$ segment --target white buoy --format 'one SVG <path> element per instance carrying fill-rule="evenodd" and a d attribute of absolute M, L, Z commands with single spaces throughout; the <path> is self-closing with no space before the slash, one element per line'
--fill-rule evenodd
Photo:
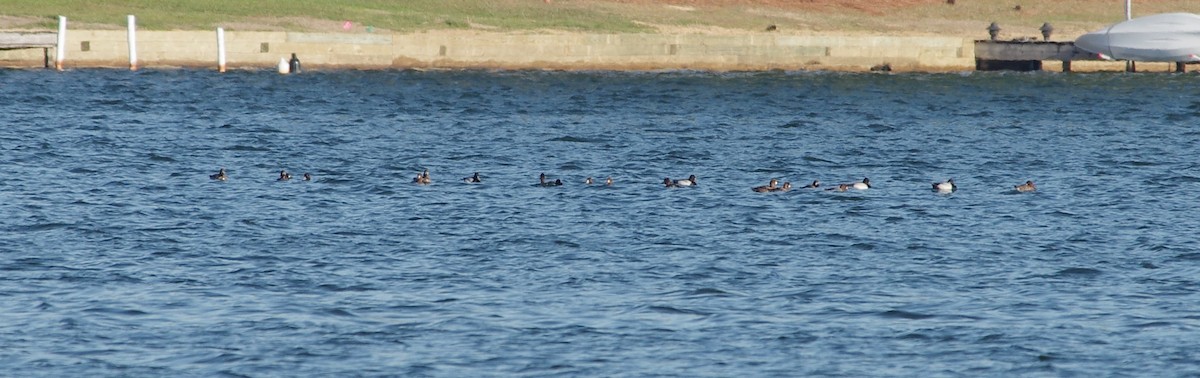
<path fill-rule="evenodd" d="M 55 66 L 58 71 L 62 71 L 64 68 L 65 45 L 66 41 L 66 30 L 67 20 L 65 16 L 59 16 L 59 25 L 57 39 L 55 62 Z"/>
<path fill-rule="evenodd" d="M 130 71 L 136 71 L 137 69 L 136 31 L 136 20 L 134 15 L 128 15 L 127 19 L 128 21 L 128 41 L 129 51 Z"/>
<path fill-rule="evenodd" d="M 284 58 L 280 58 L 278 65 L 278 72 L 281 74 L 286 74 L 290 73 L 289 65 L 286 59 Z"/>
<path fill-rule="evenodd" d="M 218 55 L 217 59 L 218 67 L 218 72 L 223 73 L 226 71 L 226 53 L 225 46 L 224 33 L 223 28 L 218 27 L 216 30 L 218 49 Z"/>

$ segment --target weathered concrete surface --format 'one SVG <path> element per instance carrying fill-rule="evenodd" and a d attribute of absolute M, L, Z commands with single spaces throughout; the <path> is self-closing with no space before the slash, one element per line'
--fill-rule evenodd
<path fill-rule="evenodd" d="M 1098 60 L 1097 56 L 1075 48 L 1073 42 L 1046 42 L 1036 41 L 1030 42 L 978 40 L 974 42 L 976 58 L 986 60 L 1048 60 L 1067 61 Z"/>
<path fill-rule="evenodd" d="M 262 69 L 275 67 L 279 60 L 296 53 L 307 69 L 338 68 L 462 68 L 624 70 L 692 69 L 703 70 L 829 70 L 864 71 L 873 66 L 886 63 L 898 71 L 955 71 L 973 69 L 975 56 L 973 40 L 950 37 L 857 36 L 812 36 L 765 33 L 737 35 L 579 34 L 528 34 L 448 31 L 401 34 L 372 34 L 226 31 L 227 65 L 230 69 Z M 215 31 L 140 31 L 137 35 L 139 67 L 216 67 L 217 44 Z M 125 30 L 67 30 L 65 67 L 128 67 L 127 35 Z M 42 67 L 43 50 L 0 51 L 0 65 L 20 67 Z"/>
<path fill-rule="evenodd" d="M 0 31 L 0 50 L 7 49 L 42 48 L 53 48 L 56 44 L 56 33 L 32 32 L 4 32 Z"/>

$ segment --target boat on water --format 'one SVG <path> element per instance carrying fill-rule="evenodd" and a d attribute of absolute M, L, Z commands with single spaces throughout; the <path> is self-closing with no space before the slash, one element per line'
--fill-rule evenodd
<path fill-rule="evenodd" d="M 1200 62 L 1200 15 L 1189 13 L 1165 13 L 1136 18 L 1085 34 L 1077 38 L 1074 44 L 1077 48 L 1097 55 L 1100 59 L 1152 62 Z"/>

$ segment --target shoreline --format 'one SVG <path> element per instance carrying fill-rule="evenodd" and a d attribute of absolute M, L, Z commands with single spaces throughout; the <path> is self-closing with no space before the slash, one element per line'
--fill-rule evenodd
<path fill-rule="evenodd" d="M 883 64 L 901 70 L 961 70 L 973 67 L 973 49 L 970 41 L 949 37 L 856 36 L 814 36 L 772 33 L 750 33 L 735 35 L 670 34 L 627 34 L 472 32 L 367 33 L 251 32 L 224 32 L 228 68 L 270 67 L 296 53 L 306 67 L 359 69 L 412 68 L 566 69 L 571 70 L 645 70 L 686 69 L 723 71 L 791 69 L 866 70 Z M 170 66 L 217 66 L 218 48 L 216 31 L 140 31 L 135 35 L 137 67 Z M 67 30 L 63 67 L 130 67 L 129 37 L 126 31 L 100 30 Z M 0 51 L 0 64 L 38 66 L 45 60 L 42 49 Z"/>
<path fill-rule="evenodd" d="M 726 72 L 786 70 L 803 71 L 866 72 L 880 70 L 902 72 L 958 72 L 975 70 L 974 39 L 923 35 L 875 35 L 859 33 L 796 34 L 769 32 L 750 32 L 738 34 L 613 34 L 562 32 L 546 33 L 463 31 L 429 31 L 410 33 L 341 33 L 225 31 L 226 68 L 233 70 L 275 69 L 281 60 L 296 54 L 306 69 L 464 69 L 602 71 L 641 71 L 686 70 Z M 136 68 L 217 68 L 218 48 L 216 30 L 210 31 L 137 31 Z M 64 68 L 131 68 L 128 33 L 123 30 L 67 30 L 64 48 Z M 55 49 L 0 50 L 0 67 L 37 68 L 54 59 Z M 1082 71 L 1119 70 L 1111 62 L 1079 62 L 1075 68 Z M 1052 72 L 1054 64 L 1044 65 Z"/>

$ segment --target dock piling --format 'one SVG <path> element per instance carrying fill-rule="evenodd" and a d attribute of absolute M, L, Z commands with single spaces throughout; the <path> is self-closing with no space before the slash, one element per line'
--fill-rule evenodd
<path fill-rule="evenodd" d="M 66 29 L 67 21 L 66 17 L 59 15 L 59 25 L 56 45 L 55 66 L 58 71 L 62 71 L 64 68 L 64 61 L 66 37 Z"/>
<path fill-rule="evenodd" d="M 218 64 L 218 72 L 223 74 L 226 70 L 226 53 L 224 35 L 224 31 L 222 27 L 217 27 L 216 31 L 218 50 L 217 62 Z"/>
<path fill-rule="evenodd" d="M 134 15 L 127 15 L 128 33 L 129 61 L 131 71 L 135 71 L 138 69 L 137 64 L 136 35 L 136 20 Z"/>

